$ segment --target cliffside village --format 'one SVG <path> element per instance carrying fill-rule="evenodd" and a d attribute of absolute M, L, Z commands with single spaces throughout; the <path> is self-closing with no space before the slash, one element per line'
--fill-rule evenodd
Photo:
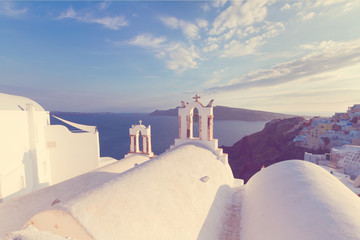
<path fill-rule="evenodd" d="M 310 119 L 306 127 L 303 128 L 299 135 L 295 137 L 293 141 L 298 145 L 311 149 L 320 149 L 330 153 L 320 154 L 305 153 L 304 160 L 312 162 L 321 166 L 332 173 L 341 181 L 357 194 L 360 196 L 360 112 L 360 104 L 356 104 L 348 109 L 346 113 L 335 113 L 331 118 L 315 117 Z"/>
<path fill-rule="evenodd" d="M 311 149 L 320 149 L 329 150 L 334 147 L 340 147 L 347 144 L 356 145 L 360 145 L 360 104 L 356 104 L 348 109 L 346 113 L 335 113 L 332 117 L 328 118 L 320 117 L 315 117 L 311 119 L 307 125 L 293 141 L 297 143 L 297 145 L 305 147 Z"/>

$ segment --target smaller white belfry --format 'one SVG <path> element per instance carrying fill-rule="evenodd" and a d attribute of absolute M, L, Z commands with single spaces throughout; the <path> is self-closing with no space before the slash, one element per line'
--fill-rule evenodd
<path fill-rule="evenodd" d="M 201 97 L 196 94 L 193 98 L 196 101 L 188 103 L 181 101 L 181 105 L 178 109 L 179 127 L 179 137 L 175 139 L 175 144 L 169 148 L 171 149 L 174 147 L 189 143 L 194 144 L 198 144 L 203 146 L 212 151 L 224 164 L 228 164 L 228 155 L 224 153 L 222 148 L 218 148 L 218 139 L 213 139 L 213 104 L 214 100 L 211 100 L 205 107 L 198 99 Z M 198 125 L 194 127 L 194 121 Z"/>
<path fill-rule="evenodd" d="M 136 154 L 142 154 L 146 155 L 151 158 L 155 157 L 154 153 L 152 152 L 151 143 L 151 126 L 146 127 L 142 125 L 142 121 L 140 120 L 138 125 L 131 125 L 133 126 L 129 129 L 130 143 L 130 149 L 129 153 L 124 156 L 127 157 Z M 142 143 L 140 148 L 139 144 L 141 139 Z"/>

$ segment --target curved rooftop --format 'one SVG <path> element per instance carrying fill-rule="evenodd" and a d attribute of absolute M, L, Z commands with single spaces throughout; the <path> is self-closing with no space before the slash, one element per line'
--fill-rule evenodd
<path fill-rule="evenodd" d="M 83 233 L 91 235 L 90 239 L 181 239 L 198 239 L 202 240 L 218 239 L 222 229 L 222 219 L 226 205 L 231 194 L 231 188 L 234 181 L 230 167 L 224 164 L 209 150 L 193 145 L 182 145 L 148 161 L 144 156 L 134 155 L 102 168 L 41 190 L 11 201 L 0 204 L 0 218 L 9 218 L 4 227 L 4 231 L 0 235 L 19 229 L 28 221 L 34 224 L 35 228 L 41 231 L 51 232 L 57 235 L 68 236 L 78 239 L 85 239 L 76 234 Z"/>
<path fill-rule="evenodd" d="M 21 111 L 25 111 L 26 109 L 27 104 L 33 104 L 35 112 L 36 111 L 45 111 L 43 107 L 35 101 L 25 97 L 13 95 L 2 93 L 0 93 L 0 110 L 10 110 Z"/>
<path fill-rule="evenodd" d="M 360 199 L 332 175 L 322 168 L 314 164 L 299 160 L 281 162 L 264 169 L 252 177 L 245 186 L 239 187 L 234 181 L 231 170 L 228 165 L 224 165 L 212 152 L 201 147 L 189 144 L 177 147 L 148 161 L 142 156 L 135 155 L 94 171 L 11 201 L 0 204 L 0 219 L 7 219 L 2 224 L 6 228 L 0 235 L 19 229 L 28 221 L 27 228 L 10 235 L 8 239 L 41 239 L 36 237 L 22 238 L 18 237 L 42 233 L 46 239 L 59 240 L 43 234 L 51 233 L 57 237 L 66 236 L 76 239 L 166 239 L 175 239 L 219 240 L 226 239 L 265 240 L 302 240 L 307 239 L 360 240 Z M 239 195 L 235 194 L 239 189 Z"/>
<path fill-rule="evenodd" d="M 291 160 L 275 164 L 261 171 L 252 177 L 245 186 L 245 192 L 242 209 L 242 230 L 240 239 L 263 240 L 285 240 L 290 239 L 294 240 L 313 239 L 360 240 L 360 201 L 359 197 L 346 187 L 337 179 L 332 175 L 322 168 L 316 165 L 305 161 L 295 160 Z"/>

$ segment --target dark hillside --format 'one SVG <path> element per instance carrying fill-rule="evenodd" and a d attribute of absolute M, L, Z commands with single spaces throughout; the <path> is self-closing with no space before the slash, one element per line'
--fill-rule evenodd
<path fill-rule="evenodd" d="M 230 147 L 222 147 L 225 153 L 229 153 L 229 163 L 236 178 L 240 178 L 248 181 L 250 177 L 260 170 L 263 165 L 268 166 L 277 162 L 293 159 L 304 159 L 304 152 L 311 151 L 302 147 L 296 146 L 292 140 L 297 135 L 307 122 L 303 117 L 296 117 L 287 119 L 274 120 L 266 124 L 263 130 L 254 134 L 244 137 L 239 141 Z"/>

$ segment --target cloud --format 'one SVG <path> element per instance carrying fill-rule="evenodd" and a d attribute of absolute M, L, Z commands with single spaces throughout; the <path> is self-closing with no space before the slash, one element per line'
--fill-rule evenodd
<path fill-rule="evenodd" d="M 180 20 L 179 20 L 175 17 L 160 17 L 160 19 L 163 23 L 165 25 L 173 29 L 178 29 L 180 26 Z"/>
<path fill-rule="evenodd" d="M 18 17 L 23 15 L 27 13 L 28 9 L 26 8 L 20 8 L 22 9 L 16 8 L 16 7 L 13 2 L 7 1 L 0 3 L 0 15 L 5 15 L 11 17 Z"/>
<path fill-rule="evenodd" d="M 224 40 L 228 40 L 232 38 L 234 35 L 236 31 L 234 30 L 236 29 L 233 29 L 229 30 L 226 34 L 225 32 L 222 36 Z"/>
<path fill-rule="evenodd" d="M 320 54 L 324 53 L 336 55 L 337 54 L 341 54 L 342 50 L 345 53 L 352 51 L 356 52 L 359 51 L 360 43 L 360 39 L 358 39 L 353 41 L 349 41 L 339 42 L 331 40 L 327 41 L 316 42 L 308 44 L 302 44 L 297 48 L 301 49 L 308 50 L 312 52 L 312 54 Z"/>
<path fill-rule="evenodd" d="M 272 0 L 231 1 L 230 1 L 221 0 L 213 2 L 212 7 L 219 8 L 220 13 L 211 25 L 207 20 L 199 18 L 193 22 L 185 20 L 172 16 L 163 16 L 159 17 L 160 21 L 168 28 L 176 30 L 181 30 L 186 39 L 181 44 L 178 39 L 175 41 L 165 40 L 161 42 L 157 42 L 154 40 L 160 40 L 149 35 L 140 34 L 134 39 L 128 42 L 130 44 L 145 47 L 150 47 L 155 52 L 155 56 L 165 60 L 167 68 L 179 72 L 198 67 L 198 61 L 204 58 L 199 54 L 209 54 L 225 58 L 230 58 L 254 54 L 258 54 L 260 47 L 267 43 L 267 39 L 277 36 L 280 32 L 285 30 L 285 25 L 280 22 L 270 22 L 265 20 L 267 13 L 267 6 L 272 4 Z M 201 45 L 201 51 L 198 50 Z M 207 2 L 206 6 L 210 6 Z"/>
<path fill-rule="evenodd" d="M 220 57 L 231 57 L 244 56 L 248 55 L 255 54 L 258 48 L 259 47 L 264 44 L 264 42 L 260 36 L 257 36 L 245 41 L 244 43 L 241 42 L 236 40 L 232 40 L 230 43 L 225 45 L 223 53 Z"/>
<path fill-rule="evenodd" d="M 184 35 L 189 39 L 196 39 L 200 37 L 199 34 L 199 28 L 197 25 L 190 22 L 179 19 L 178 19 L 175 17 L 160 17 L 160 19 L 164 24 L 172 29 L 181 29 Z M 200 24 L 203 26 L 204 24 L 208 25 L 204 22 L 206 20 L 200 20 Z"/>
<path fill-rule="evenodd" d="M 216 37 L 208 37 L 205 41 L 205 45 L 202 50 L 204 51 L 202 52 L 209 53 L 207 52 L 212 52 L 219 48 L 219 45 L 221 41 L 221 39 Z"/>
<path fill-rule="evenodd" d="M 317 1 L 314 6 L 316 7 L 321 6 L 327 6 L 335 4 L 338 4 L 343 2 L 346 0 L 317 0 Z"/>
<path fill-rule="evenodd" d="M 168 42 L 165 37 L 154 37 L 150 34 L 140 34 L 133 39 L 125 43 L 127 44 L 142 47 L 152 50 L 154 52 L 156 57 L 165 61 L 167 68 L 176 72 L 181 73 L 186 70 L 194 68 L 198 66 L 197 60 L 201 59 L 198 51 L 194 45 L 188 46 L 182 43 Z"/>
<path fill-rule="evenodd" d="M 295 1 L 286 3 L 281 9 L 281 11 L 292 9 L 298 11 L 297 15 L 302 18 L 303 21 L 308 20 L 313 18 L 317 15 L 321 15 L 325 13 L 328 14 L 332 14 L 332 12 L 326 12 L 326 9 L 331 9 L 328 7 L 335 5 L 336 11 L 339 12 L 344 13 L 351 10 L 360 5 L 359 1 L 334 0 L 333 0 L 319 0 L 315 1 Z"/>
<path fill-rule="evenodd" d="M 71 7 L 70 6 L 67 10 L 60 14 L 61 15 L 57 18 L 59 19 L 63 19 L 67 18 L 74 19 L 81 22 L 88 23 L 95 23 L 103 25 L 106 28 L 117 30 L 121 27 L 123 27 L 129 25 L 127 21 L 124 16 L 107 17 L 103 17 L 101 18 L 95 17 L 90 14 L 80 14 L 77 12 Z"/>
<path fill-rule="evenodd" d="M 89 23 L 90 22 L 96 23 L 104 25 L 104 27 L 109 28 L 114 30 L 118 30 L 121 27 L 129 25 L 124 16 L 117 16 L 115 17 L 107 17 L 90 19 Z"/>
<path fill-rule="evenodd" d="M 262 33 L 258 35 L 251 37 L 246 40 L 233 40 L 229 43 L 224 45 L 223 53 L 219 57 L 233 57 L 250 55 L 258 53 L 259 48 L 266 43 L 267 39 L 277 36 L 280 32 L 285 30 L 284 24 L 280 22 L 276 22 L 274 23 L 265 21 L 263 27 L 256 29 L 251 26 L 247 27 L 243 32 L 239 32 L 238 34 L 240 38 L 244 38 L 253 33 L 257 33 L 261 31 Z"/>
<path fill-rule="evenodd" d="M 168 56 L 167 57 L 166 63 L 168 68 L 177 72 L 180 73 L 188 69 L 196 68 L 198 65 L 196 60 L 200 58 L 199 54 L 194 45 L 193 45 L 188 48 L 185 47 L 180 44 L 177 44 L 165 50 Z"/>
<path fill-rule="evenodd" d="M 154 37 L 150 34 L 141 34 L 137 36 L 132 40 L 127 42 L 127 44 L 148 48 L 153 48 L 158 49 L 162 47 L 162 45 L 166 40 L 166 38 L 164 37 Z"/>
<path fill-rule="evenodd" d="M 212 52 L 216 50 L 216 48 L 217 50 L 219 46 L 216 44 L 210 44 L 212 45 L 205 46 L 203 49 L 204 52 Z"/>
<path fill-rule="evenodd" d="M 210 86 L 220 82 L 221 80 L 221 75 L 224 71 L 225 72 L 226 69 L 220 69 L 222 70 L 218 71 L 213 72 L 213 73 L 210 80 L 205 83 L 205 85 Z"/>
<path fill-rule="evenodd" d="M 255 0 L 253 1 L 245 1 L 247 2 L 239 1 L 232 1 L 230 6 L 220 13 L 214 21 L 212 31 L 211 29 L 210 34 L 214 35 L 218 35 L 229 29 L 231 29 L 243 26 L 248 26 L 253 24 L 264 20 L 267 14 L 267 9 L 266 5 L 271 2 L 267 0 Z"/>
<path fill-rule="evenodd" d="M 227 0 L 214 0 L 212 4 L 214 7 L 219 8 L 224 6 L 227 2 Z"/>
<path fill-rule="evenodd" d="M 303 19 L 301 20 L 307 21 L 305 20 L 309 20 L 313 18 L 314 18 L 315 14 L 316 16 L 315 12 L 299 12 L 298 15 L 299 16 Z"/>
<path fill-rule="evenodd" d="M 206 28 L 208 25 L 208 21 L 207 21 L 204 19 L 197 19 L 196 22 L 199 28 Z"/>
<path fill-rule="evenodd" d="M 353 65 L 358 64 L 360 60 L 360 38 L 355 41 L 341 42 L 328 41 L 299 46 L 302 48 L 310 50 L 316 49 L 316 50 L 305 56 L 299 59 L 278 64 L 270 68 L 257 70 L 244 75 L 237 79 L 233 79 L 228 85 L 211 88 L 208 90 L 213 91 L 224 91 L 240 89 L 245 89 L 280 85 L 284 83 L 301 80 L 305 78 L 312 78 L 317 75 L 329 73 Z M 360 77 L 359 74 L 355 77 Z"/>
<path fill-rule="evenodd" d="M 352 2 L 347 2 L 343 7 L 343 11 L 346 12 L 350 11 L 354 9 L 359 6 L 360 6 L 360 1 L 350 1 Z"/>
<path fill-rule="evenodd" d="M 277 36 L 281 32 L 285 30 L 285 25 L 281 22 L 269 22 L 265 21 L 264 26 L 263 24 L 262 28 L 265 32 L 261 35 L 265 38 L 271 38 Z"/>
<path fill-rule="evenodd" d="M 207 4 L 203 4 L 201 7 L 205 12 L 209 11 L 211 9 L 209 5 L 210 4 L 205 3 Z"/>
<path fill-rule="evenodd" d="M 213 52 L 218 49 L 219 56 L 225 58 L 230 58 L 255 54 L 258 54 L 260 47 L 267 43 L 267 39 L 277 36 L 280 32 L 285 30 L 285 25 L 280 22 L 270 22 L 266 20 L 267 12 L 267 7 L 274 2 L 270 0 L 251 0 L 247 1 L 231 1 L 226 4 L 222 1 L 217 1 L 216 4 L 219 7 L 225 7 L 215 19 L 211 26 L 211 29 L 207 32 L 209 37 L 204 41 L 205 45 L 202 51 L 206 53 Z"/>
<path fill-rule="evenodd" d="M 281 11 L 287 10 L 291 8 L 292 7 L 288 4 L 290 3 L 286 3 L 281 9 Z"/>
<path fill-rule="evenodd" d="M 105 10 L 110 6 L 111 2 L 107 1 L 102 1 L 104 2 L 100 2 L 99 5 L 99 9 L 101 10 Z"/>

